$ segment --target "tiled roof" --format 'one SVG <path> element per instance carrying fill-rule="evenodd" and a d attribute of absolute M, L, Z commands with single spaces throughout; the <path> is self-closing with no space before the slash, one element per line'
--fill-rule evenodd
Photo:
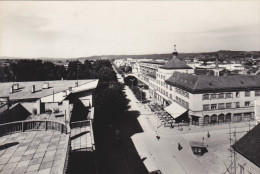
<path fill-rule="evenodd" d="M 260 167 L 260 124 L 259 124 L 256 126 L 250 131 L 240 139 L 232 146 L 234 150 L 246 158 L 253 163 L 259 167 Z"/>
<path fill-rule="evenodd" d="M 162 66 L 159 68 L 168 69 L 193 69 L 185 63 L 185 62 L 177 58 L 173 58 L 170 60 Z"/>
<path fill-rule="evenodd" d="M 166 81 L 167 84 L 181 88 L 188 91 L 192 93 L 216 92 L 222 92 L 235 91 L 260 89 L 260 76 L 246 75 L 223 76 L 215 76 L 197 75 L 187 74 L 178 72 L 174 72 L 172 76 L 167 80 Z"/>

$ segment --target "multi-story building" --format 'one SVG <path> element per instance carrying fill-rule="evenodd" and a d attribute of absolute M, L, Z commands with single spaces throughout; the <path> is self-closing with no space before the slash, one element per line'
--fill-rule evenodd
<path fill-rule="evenodd" d="M 172 87 L 172 100 L 178 103 L 189 110 L 189 115 L 193 124 L 205 125 L 212 124 L 228 122 L 233 122 L 248 121 L 254 118 L 254 101 L 260 97 L 260 76 L 216 76 L 196 75 L 188 74 L 184 73 L 174 72 L 172 76 L 165 82 Z"/>
<path fill-rule="evenodd" d="M 183 61 L 177 58 L 176 48 L 173 53 L 173 58 L 162 66 L 152 68 L 151 64 L 145 66 L 139 75 L 141 80 L 144 80 L 149 86 L 149 92 L 153 97 L 162 102 L 163 105 L 168 106 L 166 110 L 172 111 L 176 108 L 175 110 L 182 110 L 180 114 L 184 111 L 188 111 L 191 124 L 201 125 L 215 124 L 229 122 L 233 122 L 248 121 L 254 119 L 254 101 L 260 97 L 260 76 L 239 75 L 229 76 L 219 76 L 220 70 L 217 63 L 213 70 L 214 72 L 214 76 L 204 75 L 194 75 L 194 69 L 190 67 Z"/>
<path fill-rule="evenodd" d="M 145 71 L 140 73 L 143 77 L 143 79 L 149 83 L 150 89 L 149 91 L 152 96 L 163 103 L 165 105 L 169 105 L 171 102 L 173 96 L 172 95 L 172 87 L 168 85 L 165 81 L 175 72 L 178 72 L 192 74 L 194 73 L 194 69 L 190 67 L 183 61 L 178 58 L 177 59 L 177 54 L 176 47 L 173 53 L 173 58 L 164 64 L 159 66 L 154 66 L 154 68 L 151 68 L 151 64 L 148 70 Z"/>

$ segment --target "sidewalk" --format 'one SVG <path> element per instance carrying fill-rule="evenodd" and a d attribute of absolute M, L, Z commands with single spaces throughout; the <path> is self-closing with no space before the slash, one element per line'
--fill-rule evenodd
<path fill-rule="evenodd" d="M 141 159 L 149 172 L 156 170 L 160 170 L 164 174 L 170 174 L 174 173 L 183 174 L 208 174 L 221 173 L 225 171 L 223 167 L 223 161 L 228 162 L 228 157 L 229 153 L 228 149 L 230 145 L 229 144 L 228 134 L 229 130 L 229 124 L 212 125 L 203 127 L 191 125 L 189 126 L 182 126 L 182 132 L 177 127 L 173 128 L 163 126 L 161 121 L 157 117 L 148 107 L 146 104 L 141 104 L 137 100 L 128 86 L 125 86 L 125 93 L 130 101 L 129 105 L 132 107 L 129 110 L 140 112 L 140 116 L 137 118 L 144 132 L 135 134 L 131 138 Z M 203 136 L 205 139 L 205 143 L 207 143 L 209 152 L 200 157 L 193 154 L 191 149 L 190 142 L 191 140 L 198 141 L 202 141 Z M 230 123 L 231 131 L 235 129 L 239 131 L 244 131 L 241 136 L 245 134 L 245 130 L 249 130 L 247 121 L 242 123 Z M 182 145 L 183 149 L 179 152 L 178 148 L 178 142 Z M 207 132 L 210 131 L 211 138 L 207 138 Z M 159 141 L 156 137 L 157 133 L 160 137 Z"/>

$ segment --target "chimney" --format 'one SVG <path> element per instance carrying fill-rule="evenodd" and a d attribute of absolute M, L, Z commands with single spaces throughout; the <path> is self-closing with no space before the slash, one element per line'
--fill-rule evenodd
<path fill-rule="evenodd" d="M 66 97 L 67 95 L 67 91 L 65 89 L 63 92 L 63 97 Z"/>
<path fill-rule="evenodd" d="M 10 88 L 10 93 L 11 95 L 14 91 L 13 84 Z"/>
<path fill-rule="evenodd" d="M 48 89 L 49 88 L 49 84 L 50 83 L 47 82 L 43 83 L 42 89 L 43 88 L 44 89 Z"/>
<path fill-rule="evenodd" d="M 36 92 L 35 91 L 35 85 L 32 85 L 31 92 L 32 93 Z"/>
<path fill-rule="evenodd" d="M 19 83 L 15 84 L 13 84 L 13 90 L 18 90 L 19 88 Z"/>
<path fill-rule="evenodd" d="M 176 49 L 176 45 L 174 45 L 174 50 L 172 54 L 173 54 L 173 58 L 177 58 L 178 53 L 177 53 Z"/>
<path fill-rule="evenodd" d="M 219 76 L 220 70 L 218 69 L 214 69 L 214 76 Z"/>
<path fill-rule="evenodd" d="M 218 69 L 219 67 L 219 59 L 218 61 L 219 55 L 217 55 L 216 58 L 216 67 L 214 68 Z"/>

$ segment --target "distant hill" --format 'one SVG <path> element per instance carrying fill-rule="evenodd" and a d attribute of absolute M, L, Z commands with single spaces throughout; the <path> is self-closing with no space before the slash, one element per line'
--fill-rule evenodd
<path fill-rule="evenodd" d="M 235 51 L 225 50 L 221 50 L 216 52 L 211 52 L 191 53 L 179 53 L 179 58 L 187 60 L 191 60 L 195 58 L 197 58 L 200 60 L 214 60 L 218 54 L 219 58 L 223 60 L 235 60 L 252 58 L 260 58 L 260 51 Z M 91 56 L 87 57 L 71 58 L 34 58 L 35 59 L 40 59 L 48 61 L 69 60 L 78 60 L 82 61 L 87 60 L 108 59 L 130 58 L 137 59 L 145 59 L 143 58 L 150 59 L 169 59 L 173 56 L 172 55 L 171 53 L 167 53 L 163 54 L 153 54 L 133 55 L 109 55 Z M 25 58 L 11 57 L 0 57 L 0 59 L 23 59 Z M 32 58 L 30 58 L 30 59 L 34 59 Z"/>

